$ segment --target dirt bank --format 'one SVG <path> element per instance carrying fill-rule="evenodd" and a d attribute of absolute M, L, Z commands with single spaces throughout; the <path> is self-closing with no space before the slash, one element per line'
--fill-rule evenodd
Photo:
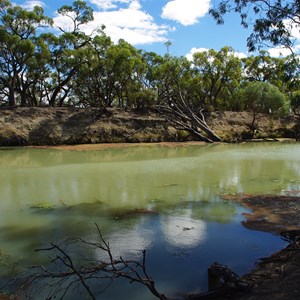
<path fill-rule="evenodd" d="M 228 200 L 238 201 L 246 207 L 252 210 L 252 214 L 245 214 L 246 219 L 242 224 L 249 229 L 270 232 L 274 234 L 279 234 L 284 231 L 289 231 L 286 235 L 291 239 L 291 243 L 284 249 L 266 258 L 261 258 L 256 266 L 249 274 L 245 274 L 241 279 L 253 287 L 249 293 L 235 294 L 224 297 L 221 299 L 266 300 L 300 299 L 300 267 L 300 197 L 282 196 L 277 196 L 269 195 L 265 196 L 251 195 L 227 195 L 223 197 Z"/>
<path fill-rule="evenodd" d="M 93 108 L 86 109 L 68 108 L 4 108 L 0 109 L 0 146 L 41 145 L 63 145 L 109 143 L 115 143 L 168 142 L 192 140 L 194 138 L 184 131 L 176 129 L 170 125 L 166 118 L 153 111 L 141 114 L 134 111 L 126 111 L 118 109 L 110 109 L 104 110 Z M 221 137 L 224 142 L 233 142 L 242 141 L 248 138 L 247 134 L 249 126 L 252 120 L 252 114 L 245 112 L 215 112 L 207 117 L 207 122 L 216 133 Z M 293 131 L 296 125 L 300 123 L 298 119 L 294 117 L 287 119 L 272 119 L 266 116 L 260 116 L 258 130 L 256 134 L 256 138 L 295 138 Z"/>

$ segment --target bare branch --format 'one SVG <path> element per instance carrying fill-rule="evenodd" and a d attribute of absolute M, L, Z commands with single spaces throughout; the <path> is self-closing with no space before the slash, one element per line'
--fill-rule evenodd
<path fill-rule="evenodd" d="M 21 283 L 22 293 L 26 293 L 36 286 L 36 284 L 40 285 L 43 281 L 50 287 L 47 299 L 54 297 L 58 297 L 62 300 L 67 295 L 70 290 L 80 286 L 84 288 L 91 299 L 96 299 L 95 293 L 91 288 L 89 284 L 91 280 L 108 280 L 108 284 L 99 292 L 103 292 L 117 278 L 126 278 L 132 283 L 137 282 L 147 287 L 150 292 L 159 299 L 163 300 L 167 300 L 167 297 L 159 292 L 156 288 L 153 280 L 148 274 L 146 270 L 146 250 L 142 250 L 142 256 L 141 261 L 131 260 L 127 260 L 122 257 L 118 259 L 114 259 L 109 243 L 104 238 L 97 224 L 96 225 L 99 240 L 98 242 L 90 241 L 86 241 L 82 239 L 68 240 L 61 246 L 57 244 L 51 243 L 49 247 L 35 250 L 38 251 L 44 251 L 50 253 L 49 257 L 51 265 L 47 268 L 42 265 L 28 268 L 18 279 Z M 101 251 L 108 256 L 107 260 L 103 259 L 94 261 L 87 266 L 77 265 L 75 257 L 71 256 L 68 246 L 75 244 L 89 246 Z"/>

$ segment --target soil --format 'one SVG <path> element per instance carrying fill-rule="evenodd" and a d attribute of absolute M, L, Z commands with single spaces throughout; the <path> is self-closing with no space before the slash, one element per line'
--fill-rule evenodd
<path fill-rule="evenodd" d="M 87 108 L 89 109 L 46 107 L 48 108 L 34 107 L 0 108 L 0 146 L 57 145 L 89 144 L 110 143 L 175 142 L 190 141 L 196 139 L 185 131 L 174 128 L 165 118 L 153 110 L 142 113 L 133 110 L 109 109 Z M 252 114 L 247 112 L 214 112 L 206 116 L 207 123 L 224 142 L 240 142 L 254 137 L 249 134 L 249 126 L 252 121 Z M 275 119 L 265 115 L 259 115 L 258 124 L 254 138 L 258 139 L 271 140 L 282 138 L 290 138 L 295 140 L 300 122 L 299 117 L 295 116 L 284 119 Z"/>
<path fill-rule="evenodd" d="M 246 207 L 252 210 L 252 214 L 245 214 L 246 219 L 242 224 L 249 229 L 269 232 L 275 234 L 280 234 L 290 237 L 287 247 L 266 258 L 261 258 L 259 262 L 249 274 L 246 274 L 240 278 L 252 287 L 249 293 L 236 294 L 232 294 L 227 297 L 222 297 L 222 299 L 237 299 L 252 300 L 261 299 L 265 300 L 300 299 L 300 217 L 300 197 L 289 196 L 280 196 L 268 195 L 264 196 L 254 195 L 224 195 L 225 199 L 239 202 Z"/>

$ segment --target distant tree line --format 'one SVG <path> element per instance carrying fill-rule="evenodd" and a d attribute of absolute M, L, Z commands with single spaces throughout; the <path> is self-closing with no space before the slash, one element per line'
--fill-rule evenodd
<path fill-rule="evenodd" d="M 212 50 L 195 53 L 191 61 L 184 57 L 173 56 L 168 53 L 163 56 L 152 52 L 147 52 L 137 49 L 122 39 L 115 43 L 104 32 L 104 27 L 96 29 L 92 35 L 85 34 L 81 29 L 83 25 L 93 20 L 93 10 L 82 0 L 75 1 L 71 6 L 66 5 L 57 10 L 59 14 L 69 16 L 72 20 L 73 27 L 68 31 L 53 28 L 53 20 L 45 15 L 42 7 L 35 6 L 32 11 L 28 11 L 19 6 L 14 6 L 7 0 L 1 0 L 0 5 L 0 104 L 7 106 L 65 106 L 106 108 L 111 107 L 139 109 L 175 107 L 179 104 L 195 112 L 200 111 L 229 110 L 239 111 L 244 110 L 271 113 L 286 113 L 290 108 L 299 113 L 300 103 L 300 86 L 299 59 L 294 55 L 282 58 L 271 57 L 266 51 L 260 51 L 258 55 L 239 58 L 231 47 L 223 47 L 220 51 Z"/>

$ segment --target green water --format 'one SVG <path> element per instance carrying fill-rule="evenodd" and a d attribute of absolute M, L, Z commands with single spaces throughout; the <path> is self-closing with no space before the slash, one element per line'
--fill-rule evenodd
<path fill-rule="evenodd" d="M 151 274 L 159 283 L 163 293 L 171 294 L 178 291 L 206 290 L 206 267 L 215 261 L 228 264 L 237 272 L 242 273 L 248 271 L 259 257 L 268 255 L 283 246 L 283 242 L 277 237 L 269 234 L 247 230 L 241 224 L 245 210 L 236 203 L 224 201 L 220 195 L 230 193 L 281 194 L 300 194 L 300 144 L 265 143 L 261 144 L 221 145 L 196 145 L 172 147 L 153 146 L 107 149 L 92 151 L 73 151 L 49 149 L 34 149 L 22 148 L 0 149 L 0 262 L 2 266 L 13 260 L 26 265 L 45 263 L 47 256 L 43 253 L 35 253 L 35 249 L 66 238 L 76 236 L 88 239 L 96 239 L 95 222 L 110 242 L 116 255 L 135 257 L 139 250 L 147 249 Z M 144 288 L 134 287 L 120 280 L 120 289 L 108 289 L 99 299 L 121 299 L 124 292 L 132 299 L 154 299 Z M 143 214 L 144 209 L 150 210 L 152 214 Z"/>

